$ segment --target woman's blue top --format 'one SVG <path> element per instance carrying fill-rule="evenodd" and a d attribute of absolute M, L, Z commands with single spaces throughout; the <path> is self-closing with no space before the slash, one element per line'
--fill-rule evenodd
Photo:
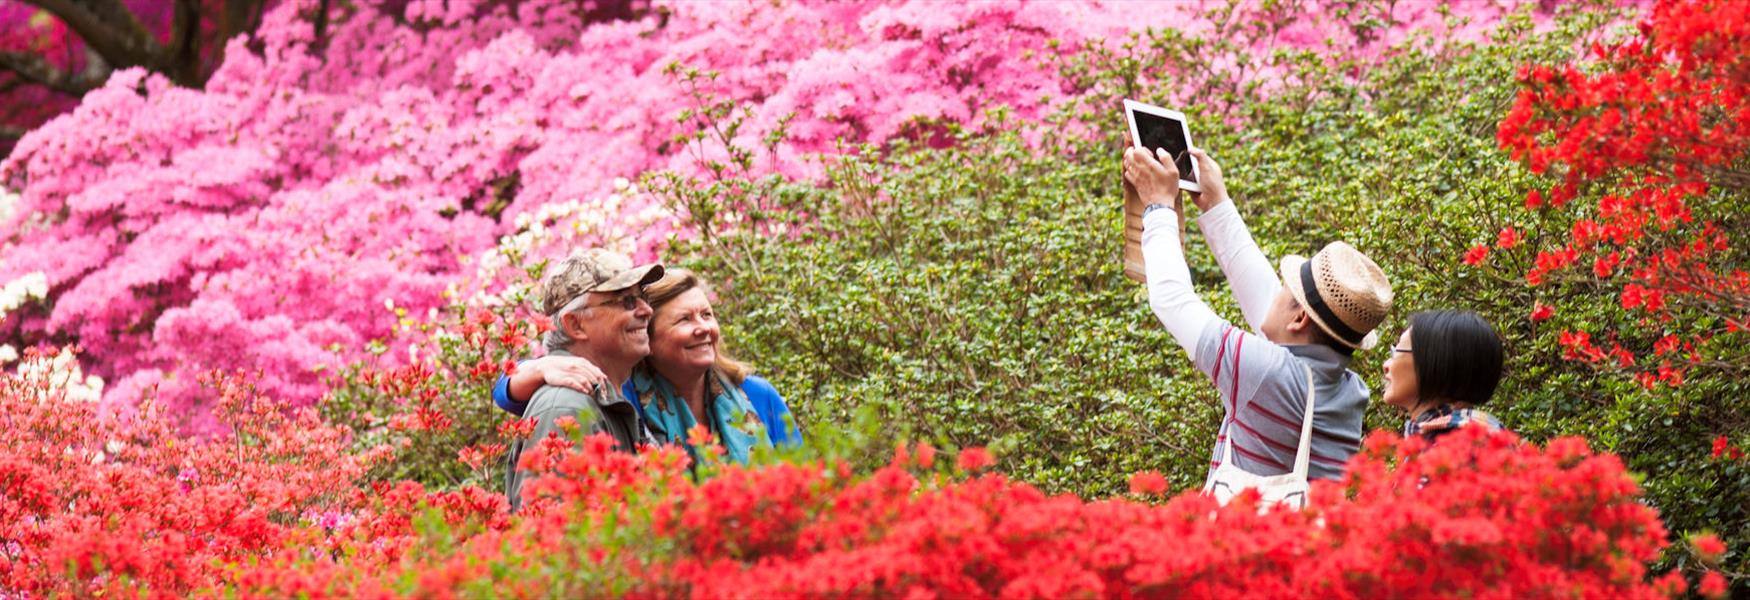
<path fill-rule="evenodd" d="M 747 397 L 765 428 L 769 439 L 774 446 L 788 446 L 799 445 L 802 441 L 802 435 L 798 428 L 786 421 L 791 412 L 785 401 L 770 382 L 756 375 L 748 375 L 739 387 Z M 510 397 L 508 387 L 509 377 L 501 374 L 492 390 L 493 400 L 499 408 L 521 417 L 527 407 L 527 402 L 517 402 Z M 641 418 L 646 418 L 644 414 L 644 400 L 640 399 L 632 383 L 629 379 L 622 387 L 622 394 L 638 408 Z"/>

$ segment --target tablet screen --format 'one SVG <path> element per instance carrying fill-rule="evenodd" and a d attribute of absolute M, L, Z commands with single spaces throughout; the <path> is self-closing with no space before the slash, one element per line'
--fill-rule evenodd
<path fill-rule="evenodd" d="M 1166 117 L 1134 110 L 1132 114 L 1142 146 L 1152 151 L 1163 147 L 1170 156 L 1174 156 L 1181 180 L 1196 181 L 1196 175 L 1188 150 L 1188 145 L 1183 124 L 1178 121 Z"/>

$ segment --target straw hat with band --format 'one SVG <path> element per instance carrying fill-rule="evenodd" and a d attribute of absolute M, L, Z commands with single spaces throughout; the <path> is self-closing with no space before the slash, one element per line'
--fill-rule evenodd
<path fill-rule="evenodd" d="M 1345 242 L 1337 241 L 1329 244 L 1310 259 L 1292 255 L 1282 258 L 1279 269 L 1285 286 L 1317 325 L 1339 343 L 1351 348 L 1368 349 L 1377 344 L 1378 337 L 1373 331 L 1382 323 L 1392 304 L 1393 294 L 1389 281 L 1376 263 Z"/>
<path fill-rule="evenodd" d="M 624 255 L 604 249 L 593 248 L 587 250 L 575 251 L 554 267 L 540 291 L 540 312 L 555 319 L 578 308 L 589 292 L 616 292 L 636 286 L 654 283 L 664 275 L 664 267 L 659 263 L 636 266 Z"/>

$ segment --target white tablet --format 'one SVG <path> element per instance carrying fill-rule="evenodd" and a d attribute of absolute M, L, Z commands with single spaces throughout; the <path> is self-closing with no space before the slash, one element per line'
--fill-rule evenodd
<path fill-rule="evenodd" d="M 1202 192 L 1196 180 L 1197 172 L 1195 159 L 1187 150 L 1192 147 L 1185 116 L 1180 112 L 1125 99 L 1123 104 L 1135 148 L 1152 151 L 1163 148 L 1173 157 L 1180 175 L 1180 189 L 1196 192 Z"/>

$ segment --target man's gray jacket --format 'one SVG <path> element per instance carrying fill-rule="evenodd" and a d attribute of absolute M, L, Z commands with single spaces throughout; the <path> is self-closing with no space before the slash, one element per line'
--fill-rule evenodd
<path fill-rule="evenodd" d="M 635 454 L 643 446 L 655 443 L 636 407 L 622 395 L 618 385 L 598 384 L 590 395 L 565 387 L 549 385 L 542 386 L 530 400 L 524 417 L 536 420 L 536 427 L 530 438 L 513 441 L 507 457 L 506 491 L 512 512 L 519 510 L 522 502 L 522 486 L 535 474 L 515 468 L 525 452 L 554 432 L 562 436 L 566 433 L 558 428 L 557 421 L 563 417 L 572 417 L 585 436 L 606 432 L 614 438 L 618 450 Z M 549 354 L 571 356 L 568 352 L 554 351 Z"/>

